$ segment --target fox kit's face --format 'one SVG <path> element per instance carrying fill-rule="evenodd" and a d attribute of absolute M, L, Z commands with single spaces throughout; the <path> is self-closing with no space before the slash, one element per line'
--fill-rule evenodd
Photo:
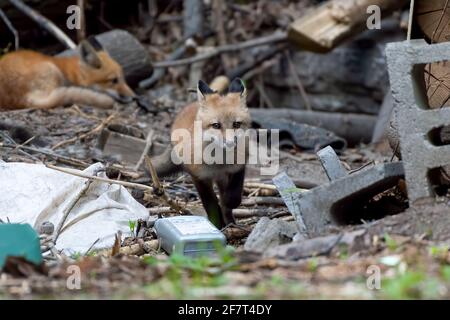
<path fill-rule="evenodd" d="M 198 111 L 196 120 L 201 121 L 203 136 L 204 141 L 210 141 L 220 147 L 226 149 L 231 149 L 236 147 L 240 138 L 244 136 L 244 131 L 250 127 L 250 115 L 246 103 L 246 90 L 241 80 L 236 78 L 230 86 L 229 92 L 225 95 L 221 95 L 213 91 L 203 82 L 199 82 L 198 91 L 198 98 L 200 107 Z"/>
<path fill-rule="evenodd" d="M 97 52 L 88 42 L 83 42 L 80 48 L 82 66 L 85 66 L 84 70 L 86 74 L 85 80 L 87 81 L 86 85 L 95 88 L 102 90 L 113 90 L 123 96 L 127 96 L 131 97 L 135 95 L 131 88 L 127 84 L 125 80 L 122 68 L 115 60 L 110 57 L 108 53 L 101 49 Z"/>

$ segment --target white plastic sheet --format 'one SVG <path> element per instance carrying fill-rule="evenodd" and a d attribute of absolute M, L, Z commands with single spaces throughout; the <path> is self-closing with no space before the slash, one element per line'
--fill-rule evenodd
<path fill-rule="evenodd" d="M 76 253 L 85 253 L 95 242 L 94 249 L 110 247 L 114 244 L 114 236 L 119 230 L 124 234 L 130 233 L 129 222 L 148 217 L 148 212 L 145 207 L 138 203 L 123 186 L 115 185 L 97 181 L 92 181 L 86 190 L 87 179 L 78 177 L 50 169 L 43 165 L 20 163 L 10 163 L 0 162 L 0 219 L 18 223 L 28 223 L 37 229 L 43 221 L 51 221 L 57 229 L 63 219 L 65 213 L 70 211 L 62 227 L 62 231 L 56 242 L 56 248 L 69 254 Z M 82 171 L 86 174 L 106 177 L 101 163 L 97 163 Z"/>

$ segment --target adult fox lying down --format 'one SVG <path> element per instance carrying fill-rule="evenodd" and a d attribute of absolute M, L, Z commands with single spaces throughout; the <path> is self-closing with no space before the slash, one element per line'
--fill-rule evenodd
<path fill-rule="evenodd" d="M 21 50 L 9 53 L 0 58 L 0 110 L 13 110 L 27 108 L 44 109 L 73 104 L 83 104 L 101 108 L 111 108 L 116 101 L 111 97 L 98 91 L 113 90 L 120 95 L 129 97 L 135 94 L 126 83 L 121 66 L 114 60 L 96 42 L 97 52 L 88 41 L 83 41 L 80 45 L 80 56 L 62 57 L 53 57 L 29 50 Z"/>

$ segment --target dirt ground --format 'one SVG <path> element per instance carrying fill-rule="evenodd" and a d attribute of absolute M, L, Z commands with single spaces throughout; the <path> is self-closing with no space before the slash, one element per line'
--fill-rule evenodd
<path fill-rule="evenodd" d="M 0 298 L 111 298 L 115 299 L 202 298 L 210 299 L 219 298 L 307 299 L 318 298 L 344 299 L 409 298 L 450 298 L 450 257 L 448 247 L 450 243 L 450 211 L 446 197 L 426 201 L 399 214 L 379 218 L 397 211 L 406 205 L 402 185 L 379 197 L 389 199 L 374 209 L 379 210 L 377 219 L 361 221 L 359 225 L 334 227 L 334 234 L 346 235 L 358 230 L 357 236 L 346 243 L 335 244 L 328 252 L 313 252 L 307 257 L 299 259 L 275 259 L 244 251 L 243 246 L 246 237 L 262 215 L 293 221 L 292 217 L 284 206 L 246 205 L 239 209 L 259 209 L 238 219 L 242 229 L 236 228 L 227 232 L 230 247 L 215 258 L 192 259 L 179 256 L 169 256 L 158 250 L 143 250 L 137 255 L 119 254 L 113 257 L 106 257 L 99 253 L 92 253 L 87 256 L 75 256 L 49 261 L 38 270 L 21 261 L 13 261 L 9 270 L 0 276 Z M 31 133 L 38 134 L 42 146 L 25 145 L 10 147 L 4 142 L 0 147 L 0 156 L 5 161 L 44 162 L 81 169 L 97 161 L 106 162 L 110 178 L 128 181 L 146 181 L 144 170 L 132 171 L 131 165 L 112 158 L 107 159 L 95 148 L 101 127 L 108 125 L 105 120 L 115 113 L 112 123 L 136 127 L 145 136 L 151 123 L 156 133 L 156 140 L 166 144 L 170 118 L 169 113 L 182 106 L 183 102 L 162 97 L 154 101 L 159 110 L 156 114 L 146 114 L 132 105 L 113 111 L 100 111 L 76 106 L 46 111 L 21 111 L 0 113 L 0 118 L 23 124 Z M 281 157 L 281 168 L 291 176 L 319 184 L 326 183 L 326 178 L 314 154 L 297 150 L 285 150 Z M 379 163 L 392 160 L 392 152 L 385 144 L 375 146 L 362 146 L 344 151 L 340 157 L 349 169 L 357 169 L 371 162 Z M 183 205 L 189 201 L 189 207 L 202 211 L 197 194 L 188 177 L 165 182 L 166 191 Z M 81 272 L 81 289 L 70 289 L 70 265 L 79 265 Z M 165 206 L 156 197 L 143 198 L 141 194 L 134 192 L 135 198 L 151 209 Z M 266 194 L 261 190 L 246 188 L 244 201 L 257 196 L 279 196 L 275 193 Z M 122 240 L 122 246 L 141 243 L 136 237 Z M 262 182 L 260 178 L 252 174 L 257 171 L 249 169 L 248 180 Z M 379 273 L 380 285 L 372 276 Z M 153 235 L 147 233 L 145 241 L 153 239 Z"/>

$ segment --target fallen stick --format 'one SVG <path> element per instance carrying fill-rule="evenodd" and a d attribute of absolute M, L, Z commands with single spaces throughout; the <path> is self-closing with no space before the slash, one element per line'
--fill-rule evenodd
<path fill-rule="evenodd" d="M 257 216 L 258 217 L 269 216 L 273 214 L 281 212 L 280 211 L 280 209 L 273 209 L 259 208 L 257 209 L 233 209 L 233 214 L 235 218 L 245 218 Z"/>
<path fill-rule="evenodd" d="M 81 160 L 64 156 L 56 154 L 50 151 L 36 148 L 33 147 L 23 146 L 15 144 L 16 145 L 10 144 L 0 144 L 0 147 L 11 148 L 16 148 L 20 150 L 30 151 L 32 152 L 39 153 L 52 158 L 59 162 L 68 164 L 76 166 L 83 168 L 87 168 L 90 164 Z M 41 162 L 40 159 L 39 162 Z"/>
<path fill-rule="evenodd" d="M 211 51 L 188 58 L 178 60 L 161 62 L 153 64 L 154 68 L 160 68 L 177 67 L 182 66 L 209 59 L 223 53 L 237 51 L 259 46 L 281 42 L 286 41 L 287 37 L 287 34 L 283 32 L 275 32 L 274 34 L 267 36 L 254 39 L 240 43 L 234 44 L 230 44 L 213 48 Z"/>
<path fill-rule="evenodd" d="M 81 25 L 79 29 L 77 29 L 77 38 L 78 42 L 80 42 L 86 38 L 86 30 L 85 11 L 85 0 L 77 0 L 77 4 L 80 10 L 80 18 L 79 16 L 80 21 L 80 25 Z"/>
<path fill-rule="evenodd" d="M 260 119 L 267 121 L 276 118 L 288 119 L 294 121 L 322 128 L 333 132 L 338 136 L 347 140 L 348 144 L 352 146 L 362 142 L 365 143 L 370 143 L 377 120 L 377 116 L 366 115 L 362 114 L 349 114 L 330 112 L 312 111 L 308 111 L 292 109 L 274 108 L 276 109 L 250 109 L 252 119 L 256 122 Z"/>
<path fill-rule="evenodd" d="M 225 229 L 224 228 L 223 233 L 228 241 L 233 240 L 239 240 L 247 237 L 251 232 L 251 228 L 237 227 L 229 227 Z"/>
<path fill-rule="evenodd" d="M 7 0 L 12 4 L 19 10 L 26 15 L 35 21 L 39 26 L 43 28 L 51 34 L 58 40 L 68 48 L 71 49 L 75 49 L 76 45 L 64 32 L 51 21 L 24 3 L 20 0 Z"/>
<path fill-rule="evenodd" d="M 92 135 L 102 131 L 115 117 L 118 113 L 113 113 L 115 114 L 110 115 L 107 119 L 103 120 L 100 124 L 90 131 L 79 136 L 68 139 L 60 142 L 55 145 L 50 150 L 54 150 L 63 146 L 86 138 Z"/>
<path fill-rule="evenodd" d="M 2 137 L 5 141 L 9 141 L 14 147 L 13 150 L 8 152 L 7 154 L 8 154 L 13 151 L 17 151 L 28 158 L 30 158 L 35 161 L 39 162 L 41 161 L 37 158 L 21 149 L 22 146 L 18 144 L 10 137 L 7 134 L 0 131 L 0 137 Z M 4 144 L 2 143 L 0 143 L 0 147 L 4 146 Z"/>
<path fill-rule="evenodd" d="M 7 27 L 13 35 L 14 37 L 14 44 L 15 50 L 18 50 L 19 48 L 19 35 L 17 31 L 14 27 L 12 23 L 1 8 L 0 9 L 0 17 L 4 22 Z"/>
<path fill-rule="evenodd" d="M 277 189 L 275 185 L 262 183 L 256 182 L 245 182 L 244 185 L 244 187 L 248 188 L 263 189 L 272 190 L 277 191 Z"/>
<path fill-rule="evenodd" d="M 139 159 L 134 168 L 135 171 L 138 171 L 145 159 L 145 155 L 148 155 L 148 153 L 151 147 L 153 142 L 154 130 L 152 129 L 150 129 L 147 135 L 146 139 L 146 143 L 143 151 L 140 158 Z"/>
<path fill-rule="evenodd" d="M 276 46 L 271 47 L 257 55 L 253 60 L 239 65 L 233 69 L 226 73 L 226 75 L 229 79 L 233 79 L 237 77 L 241 77 L 246 74 L 253 70 L 257 67 L 275 56 L 281 52 L 285 48 L 287 44 L 280 44 Z"/>
<path fill-rule="evenodd" d="M 227 2 L 220 0 L 212 0 L 211 5 L 213 14 L 212 19 L 215 23 L 214 27 L 217 35 L 218 45 L 222 46 L 227 44 L 226 28 L 225 27 L 223 11 L 226 10 Z M 223 66 L 226 72 L 232 66 L 232 62 L 228 56 L 222 54 L 221 57 Z"/>
<path fill-rule="evenodd" d="M 165 68 L 157 68 L 150 77 L 139 82 L 138 86 L 142 89 L 146 89 L 149 88 L 159 81 L 159 80 L 163 78 L 166 73 L 166 72 Z M 187 45 L 183 45 L 178 48 L 172 53 L 169 56 L 166 61 L 166 62 L 175 61 L 181 57 L 185 54 L 187 50 Z"/>
<path fill-rule="evenodd" d="M 156 215 L 163 214 L 174 213 L 175 211 L 170 207 L 155 207 L 153 208 L 148 208 L 148 211 L 150 215 Z"/>
<path fill-rule="evenodd" d="M 94 180 L 86 180 L 81 190 L 71 199 L 69 203 L 66 207 L 63 212 L 63 218 L 59 221 L 54 238 L 54 239 L 55 244 L 60 235 L 62 231 L 64 225 L 71 211 L 82 197 L 84 196 L 90 187 L 93 181 Z M 94 173 L 96 174 L 99 172 L 97 171 Z"/>
<path fill-rule="evenodd" d="M 74 170 L 65 168 L 58 167 L 50 164 L 45 164 L 46 167 L 51 169 L 65 173 L 71 175 L 79 177 L 103 182 L 107 183 L 120 185 L 126 187 L 132 188 L 145 191 L 153 192 L 154 189 L 152 187 L 141 184 L 122 181 L 115 180 L 107 178 L 99 177 L 86 174 L 79 172 L 75 172 Z"/>
<path fill-rule="evenodd" d="M 154 167 L 148 155 L 144 155 L 145 164 L 151 175 L 154 187 L 152 188 L 155 195 L 161 199 L 168 205 L 177 212 L 184 215 L 193 215 L 188 209 L 182 207 L 175 201 L 168 196 L 163 187 L 161 183 Z"/>
<path fill-rule="evenodd" d="M 245 199 L 241 202 L 241 206 L 266 205 L 272 205 L 285 206 L 284 200 L 278 197 L 250 197 L 252 198 Z"/>
<path fill-rule="evenodd" d="M 306 109 L 309 111 L 313 110 L 309 99 L 307 95 L 306 91 L 300 78 L 295 67 L 290 55 L 290 53 L 287 49 L 285 52 L 285 56 L 287 60 L 289 67 L 291 73 L 294 79 L 295 83 L 298 88 L 300 94 L 305 104 Z"/>
<path fill-rule="evenodd" d="M 159 240 L 148 240 L 150 241 L 146 241 L 142 244 L 134 244 L 127 246 L 122 247 L 119 249 L 119 253 L 125 255 L 134 255 L 139 256 L 143 255 L 147 253 L 144 247 L 148 248 L 146 249 L 157 251 L 160 247 L 160 245 Z M 100 256 L 110 257 L 112 253 L 112 249 L 105 249 L 100 251 L 96 252 Z"/>

